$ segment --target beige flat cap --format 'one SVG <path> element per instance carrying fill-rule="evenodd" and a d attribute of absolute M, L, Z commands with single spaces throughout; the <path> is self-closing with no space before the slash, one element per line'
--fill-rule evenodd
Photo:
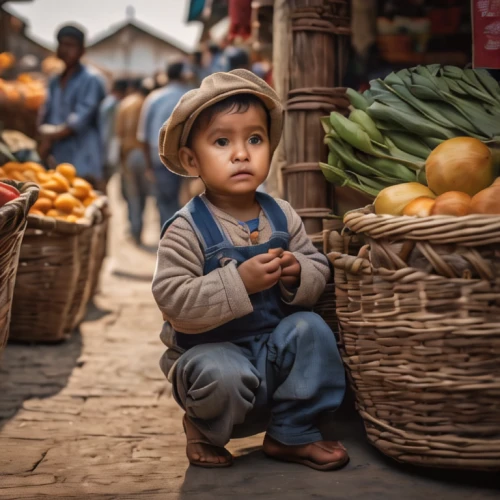
<path fill-rule="evenodd" d="M 183 168 L 179 160 L 178 153 L 181 147 L 185 146 L 191 129 L 196 119 L 202 111 L 220 101 L 237 94 L 251 94 L 261 99 L 270 114 L 270 138 L 271 154 L 273 154 L 280 141 L 283 123 L 283 107 L 276 93 L 268 84 L 251 72 L 243 69 L 238 69 L 227 73 L 221 72 L 210 75 L 202 81 L 200 88 L 189 91 L 182 97 L 169 118 L 161 128 L 159 138 L 159 155 L 165 166 L 173 172 L 182 176 L 189 176 Z"/>

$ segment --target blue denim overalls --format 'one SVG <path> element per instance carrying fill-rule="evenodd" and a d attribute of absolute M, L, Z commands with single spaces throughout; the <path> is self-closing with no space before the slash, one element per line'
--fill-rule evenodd
<path fill-rule="evenodd" d="M 257 199 L 271 225 L 272 235 L 269 241 L 251 246 L 235 247 L 226 235 L 207 207 L 202 198 L 196 197 L 186 206 L 186 214 L 189 221 L 195 229 L 198 238 L 203 248 L 205 260 L 204 269 L 204 276 L 222 266 L 234 261 L 237 266 L 249 259 L 260 254 L 266 253 L 272 248 L 288 249 L 289 236 L 287 228 L 287 218 L 275 200 L 268 195 L 261 193 L 256 193 Z M 258 332 L 263 334 L 272 332 L 285 316 L 301 309 L 296 307 L 292 307 L 283 302 L 279 285 L 275 285 L 273 288 L 251 295 L 250 299 L 253 307 L 252 313 L 241 318 L 235 319 L 210 331 L 195 335 L 176 332 L 176 340 L 179 347 L 186 349 L 199 344 L 229 341 L 233 341 L 254 335 Z"/>
<path fill-rule="evenodd" d="M 254 311 L 203 334 L 186 334 L 175 332 L 176 345 L 185 350 L 177 362 L 172 380 L 174 396 L 193 422 L 212 443 L 223 446 L 233 437 L 253 434 L 265 430 L 275 439 L 285 444 L 298 445 L 321 440 L 321 435 L 316 426 L 316 419 L 322 412 L 335 410 L 341 404 L 345 386 L 344 371 L 333 334 L 321 317 L 300 307 L 287 305 L 282 299 L 279 284 L 270 289 L 250 296 Z M 268 242 L 245 247 L 234 247 L 201 197 L 194 198 L 179 214 L 190 222 L 203 248 L 205 257 L 204 275 L 232 261 L 239 264 L 272 248 L 288 249 L 289 239 L 286 216 L 273 198 L 263 193 L 256 193 L 257 199 L 272 228 L 272 236 Z M 162 370 L 168 371 L 161 362 Z"/>

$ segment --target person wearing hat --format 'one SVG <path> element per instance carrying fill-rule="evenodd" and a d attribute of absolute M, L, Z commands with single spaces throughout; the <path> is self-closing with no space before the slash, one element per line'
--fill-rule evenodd
<path fill-rule="evenodd" d="M 57 36 L 58 43 L 57 56 L 66 64 L 62 74 L 57 76 L 50 81 L 48 88 L 48 97 L 42 113 L 39 131 L 41 136 L 39 151 L 42 160 L 50 165 L 68 162 L 76 167 L 78 175 L 88 180 L 97 188 L 104 189 L 103 150 L 98 123 L 100 102 L 105 98 L 105 85 L 101 78 L 80 62 L 84 53 L 85 39 L 84 32 L 78 26 L 66 25 L 59 30 Z"/>
<path fill-rule="evenodd" d="M 160 337 L 168 347 L 159 364 L 173 386 L 174 397 L 185 412 L 183 421 L 187 439 L 186 453 L 191 464 L 206 467 L 228 467 L 234 459 L 224 447 L 230 439 L 266 431 L 263 447 L 264 453 L 276 459 L 300 463 L 319 470 L 339 469 L 348 461 L 347 451 L 338 441 L 324 441 L 316 423 L 320 415 L 337 409 L 345 394 L 345 374 L 334 335 L 323 319 L 311 311 L 331 274 L 327 260 L 312 244 L 298 215 L 288 203 L 256 191 L 269 173 L 271 157 L 280 141 L 284 110 L 275 92 L 262 80 L 249 71 L 240 69 L 227 73 L 216 73 L 204 79 L 200 87 L 184 95 L 161 130 L 159 140 L 160 159 L 169 170 L 181 176 L 200 177 L 205 186 L 205 193 L 193 199 L 163 227 L 152 291 L 165 320 Z"/>

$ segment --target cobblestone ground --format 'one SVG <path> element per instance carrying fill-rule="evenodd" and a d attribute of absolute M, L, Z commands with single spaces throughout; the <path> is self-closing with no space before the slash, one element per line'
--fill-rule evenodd
<path fill-rule="evenodd" d="M 170 389 L 158 367 L 158 361 L 163 349 L 158 337 L 161 319 L 150 294 L 150 283 L 155 264 L 154 243 L 158 234 L 154 211 L 149 207 L 147 240 L 152 248 L 137 249 L 124 238 L 125 210 L 115 193 L 118 185 L 114 179 L 111 192 L 115 211 L 109 256 L 104 269 L 101 289 L 79 331 L 63 344 L 48 346 L 8 345 L 0 364 L 0 498 L 11 499 L 83 499 L 87 498 L 110 499 L 158 499 L 269 498 L 302 499 L 309 498 L 368 499 L 476 499 L 499 498 L 499 480 L 495 475 L 441 472 L 403 467 L 383 457 L 366 443 L 359 420 L 348 408 L 338 414 L 332 428 L 348 447 L 352 462 L 342 471 L 330 473 L 317 472 L 300 466 L 272 461 L 264 457 L 260 449 L 262 435 L 232 442 L 229 448 L 238 457 L 232 469 L 210 470 L 189 467 L 185 455 L 180 411 L 171 397 Z"/>

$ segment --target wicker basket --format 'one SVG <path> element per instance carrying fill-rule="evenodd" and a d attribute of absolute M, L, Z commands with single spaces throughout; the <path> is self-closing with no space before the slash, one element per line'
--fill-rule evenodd
<path fill-rule="evenodd" d="M 337 250 L 327 255 L 335 268 L 336 297 L 343 356 L 370 442 L 385 454 L 402 462 L 437 467 L 500 470 L 500 217 L 474 215 L 462 217 L 439 216 L 422 219 L 407 217 L 376 216 L 367 209 L 345 215 L 345 225 L 368 242 L 355 257 Z M 331 248 L 342 249 L 343 237 L 337 233 L 330 233 Z"/>
<path fill-rule="evenodd" d="M 13 310 L 11 324 L 11 338 L 18 341 L 41 342 L 57 342 L 66 338 L 71 332 L 74 316 L 77 310 L 75 303 L 79 289 L 81 272 L 85 267 L 82 257 L 82 244 L 89 234 L 91 223 L 71 223 L 47 217 L 29 215 L 28 224 L 21 250 L 13 302 Z"/>
<path fill-rule="evenodd" d="M 38 197 L 39 187 L 33 183 L 24 183 L 13 181 L 1 181 L 16 187 L 20 191 L 21 196 L 0 208 L 0 354 L 8 339 L 13 294 L 21 244 L 26 226 L 27 213 Z"/>
<path fill-rule="evenodd" d="M 341 245 L 334 248 L 331 247 L 331 240 L 330 236 L 333 232 L 337 235 L 343 228 L 343 221 L 337 218 L 327 218 L 323 220 L 323 228 L 321 244 L 323 252 L 327 254 L 335 250 L 347 253 L 349 251 L 353 252 L 359 250 L 360 246 L 360 239 L 356 236 L 351 235 L 347 233 L 340 237 L 337 243 Z M 341 342 L 338 334 L 339 329 L 336 311 L 335 290 L 335 286 L 333 276 L 331 282 L 327 284 L 323 293 L 313 310 L 320 315 L 330 327 L 335 334 L 339 343 Z"/>
<path fill-rule="evenodd" d="M 74 329 L 84 320 L 88 302 L 94 295 L 98 282 L 99 276 L 106 251 L 108 221 L 109 217 L 108 201 L 105 196 L 102 196 L 91 206 L 92 212 L 86 214 L 93 222 L 91 230 L 91 234 L 86 272 L 87 278 L 85 281 L 78 310 L 74 316 L 73 325 Z"/>
<path fill-rule="evenodd" d="M 93 297 L 96 292 L 99 282 L 99 278 L 103 263 L 106 255 L 107 249 L 108 236 L 109 220 L 111 215 L 108 200 L 106 197 L 102 196 L 96 203 L 100 211 L 100 218 L 98 223 L 94 227 L 96 235 L 96 247 L 93 256 L 92 268 L 90 274 L 90 292 L 89 299 Z"/>

